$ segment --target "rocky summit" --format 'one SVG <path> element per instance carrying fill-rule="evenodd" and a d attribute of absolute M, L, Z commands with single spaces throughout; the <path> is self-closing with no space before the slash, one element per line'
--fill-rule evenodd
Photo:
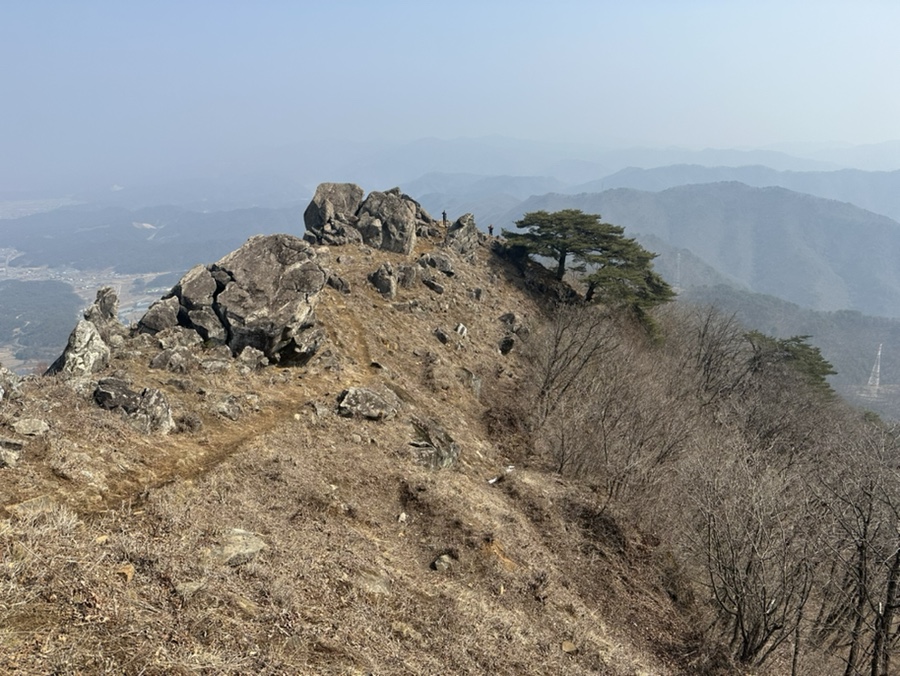
<path fill-rule="evenodd" d="M 599 509 L 593 487 L 568 480 L 529 457 L 529 445 L 507 403 L 529 368 L 522 346 L 545 312 L 553 277 L 508 261 L 468 214 L 444 225 L 397 189 L 364 195 L 355 184 L 321 184 L 305 213 L 306 233 L 257 235 L 219 261 L 196 265 L 131 328 L 117 324 L 115 292 L 103 288 L 45 378 L 2 376 L 0 451 L 0 641 L 0 673 L 417 674 L 652 674 L 689 673 L 679 659 L 692 627 L 660 582 L 652 545 L 624 533 Z"/>

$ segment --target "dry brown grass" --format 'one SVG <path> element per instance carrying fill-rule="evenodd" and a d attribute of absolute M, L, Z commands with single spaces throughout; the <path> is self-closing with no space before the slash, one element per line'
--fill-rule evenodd
<path fill-rule="evenodd" d="M 535 322 L 542 311 L 513 271 L 481 249 L 475 266 L 460 260 L 443 296 L 417 285 L 386 301 L 366 283 L 366 275 L 386 259 L 399 266 L 403 257 L 348 247 L 330 251 L 327 264 L 354 287 L 349 297 L 327 288 L 317 311 L 330 339 L 308 366 L 287 371 L 273 367 L 244 376 L 237 373 L 175 375 L 145 368 L 150 353 L 121 352 L 110 367 L 141 385 L 163 389 L 176 415 L 191 414 L 202 422 L 202 430 L 160 437 L 141 436 L 117 415 L 99 409 L 53 378 L 34 382 L 12 415 L 43 417 L 53 426 L 48 438 L 29 441 L 19 467 L 0 470 L 2 570 L 0 574 L 0 671 L 26 673 L 227 674 L 481 674 L 568 673 L 649 674 L 690 673 L 690 627 L 659 574 L 662 554 L 608 515 L 595 514 L 596 497 L 588 487 L 519 465 L 506 475 L 504 467 L 524 460 L 516 440 L 502 439 L 502 394 L 523 370 L 516 350 L 502 358 L 496 348 L 505 330 L 497 318 L 508 311 Z M 347 386 L 389 386 L 405 404 L 397 418 L 382 422 L 348 420 L 334 414 L 336 396 Z M 435 419 L 460 445 L 462 452 L 456 468 L 435 473 L 418 464 L 413 454 L 414 418 Z M 257 534 L 267 547 L 249 562 L 229 567 L 217 554 L 235 528 Z M 256 394 L 259 406 L 232 422 L 215 414 L 214 403 L 228 394 Z M 452 333 L 457 323 L 466 324 L 468 335 L 444 346 L 432 334 L 438 326 Z M 444 553 L 453 561 L 446 572 L 430 567 Z M 468 385 L 466 372 L 484 382 L 481 397 Z M 482 287 L 484 299 L 475 303 L 467 292 Z M 396 307 L 414 299 L 417 308 Z"/>

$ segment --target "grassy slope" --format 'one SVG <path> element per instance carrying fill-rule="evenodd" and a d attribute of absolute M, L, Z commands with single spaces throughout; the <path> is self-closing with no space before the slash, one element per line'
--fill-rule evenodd
<path fill-rule="evenodd" d="M 177 415 L 196 414 L 204 428 L 163 438 L 139 436 L 122 421 L 52 379 L 30 382 L 24 401 L 2 403 L 3 436 L 16 436 L 8 426 L 14 418 L 36 416 L 51 422 L 49 436 L 28 440 L 19 466 L 1 469 L 0 572 L 0 671 L 87 673 L 566 673 L 654 674 L 690 673 L 691 627 L 668 594 L 662 551 L 595 510 L 591 490 L 523 463 L 524 450 L 514 436 L 491 434 L 484 412 L 523 371 L 516 349 L 503 358 L 496 349 L 504 330 L 498 316 L 511 311 L 534 323 L 541 311 L 516 274 L 482 248 L 474 265 L 458 260 L 442 296 L 419 285 L 385 301 L 364 280 L 385 259 L 402 265 L 400 256 L 348 248 L 327 253 L 327 265 L 354 285 L 349 297 L 326 288 L 317 312 L 330 337 L 325 349 L 303 369 L 175 375 L 146 369 L 153 341 L 138 339 L 117 352 L 110 370 L 166 392 Z M 392 388 L 405 403 L 398 417 L 385 422 L 349 421 L 334 414 L 338 392 L 355 385 Z M 462 447 L 460 464 L 452 470 L 429 471 L 414 460 L 412 418 L 436 419 Z M 255 533 L 267 546 L 255 559 L 236 567 L 223 564 L 218 554 L 234 527 Z M 234 392 L 246 411 L 237 422 L 215 415 L 216 402 Z M 438 326 L 451 333 L 460 321 L 468 335 L 443 346 L 432 334 Z M 447 572 L 431 570 L 432 560 L 446 552 L 454 562 Z M 467 384 L 464 368 L 482 379 L 480 395 Z M 485 291 L 479 303 L 466 293 L 477 286 Z"/>

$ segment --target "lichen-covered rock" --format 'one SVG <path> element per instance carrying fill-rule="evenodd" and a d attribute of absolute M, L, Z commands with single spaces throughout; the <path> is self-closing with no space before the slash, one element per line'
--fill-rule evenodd
<path fill-rule="evenodd" d="M 53 375 L 58 374 L 65 377 L 78 378 L 88 376 L 100 370 L 109 364 L 110 349 L 101 336 L 97 328 L 92 322 L 85 320 L 80 320 L 70 335 L 66 347 L 61 355 L 46 371 L 46 375 Z"/>
<path fill-rule="evenodd" d="M 416 432 L 416 438 L 409 444 L 416 449 L 416 455 L 419 462 L 432 469 L 444 469 L 450 467 L 457 462 L 460 451 L 459 446 L 437 421 L 430 419 L 418 418 L 413 421 L 413 426 Z"/>
<path fill-rule="evenodd" d="M 358 388 L 354 387 L 343 391 L 339 399 L 338 414 L 347 417 L 359 417 L 374 420 L 384 420 L 393 417 L 400 408 L 400 403 L 396 396 L 391 393 L 386 392 L 382 394 L 366 388 Z"/>

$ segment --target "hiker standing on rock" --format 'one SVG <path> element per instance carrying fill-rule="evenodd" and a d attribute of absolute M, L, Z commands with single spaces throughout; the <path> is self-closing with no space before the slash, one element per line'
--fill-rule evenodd
<path fill-rule="evenodd" d="M 489 224 L 488 228 L 488 232 L 489 236 L 493 236 L 494 231 L 494 227 L 493 224 Z"/>

